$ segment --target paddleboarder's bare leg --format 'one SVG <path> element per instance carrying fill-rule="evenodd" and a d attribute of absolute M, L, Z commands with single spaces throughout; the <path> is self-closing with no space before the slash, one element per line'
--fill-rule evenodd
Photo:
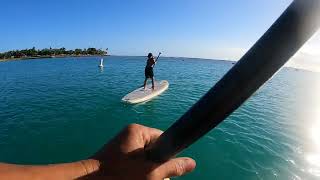
<path fill-rule="evenodd" d="M 154 90 L 155 87 L 154 82 L 155 81 L 153 77 L 152 78 L 152 89 Z"/>
<path fill-rule="evenodd" d="M 144 86 L 144 91 L 146 88 L 147 78 L 145 78 L 143 88 Z"/>

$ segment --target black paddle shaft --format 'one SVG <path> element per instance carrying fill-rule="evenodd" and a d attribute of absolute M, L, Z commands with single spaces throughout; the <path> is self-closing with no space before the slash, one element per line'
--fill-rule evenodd
<path fill-rule="evenodd" d="M 254 45 L 226 74 L 223 78 L 219 81 L 195 104 L 167 130 L 162 134 L 156 142 L 148 148 L 148 159 L 158 162 L 164 161 L 176 155 L 181 151 L 189 146 L 215 127 L 225 119 L 243 103 L 262 85 L 276 73 L 299 49 L 318 29 L 320 24 L 320 0 L 295 0 L 260 39 Z"/>
<path fill-rule="evenodd" d="M 156 59 L 156 61 L 157 61 L 161 54 L 162 53 L 159 53 Z"/>
<path fill-rule="evenodd" d="M 156 62 L 157 62 L 161 54 L 161 52 L 160 52 L 157 57 L 155 61 Z"/>
<path fill-rule="evenodd" d="M 161 53 L 160 51 L 155 61 L 156 62 L 157 62 L 161 54 Z M 155 63 L 154 66 L 152 67 L 155 67 Z"/>

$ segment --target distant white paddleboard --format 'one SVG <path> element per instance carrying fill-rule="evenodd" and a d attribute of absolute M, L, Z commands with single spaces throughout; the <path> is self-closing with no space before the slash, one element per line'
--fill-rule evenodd
<path fill-rule="evenodd" d="M 139 88 L 128 94 L 122 98 L 122 101 L 133 104 L 142 102 L 147 101 L 159 95 L 165 91 L 167 88 L 168 90 L 169 85 L 168 81 L 164 80 L 163 80 L 159 82 L 155 82 L 155 88 L 156 89 L 152 90 L 152 84 L 148 84 L 145 90 L 144 89 L 143 87 Z"/>
<path fill-rule="evenodd" d="M 100 61 L 100 63 L 99 67 L 102 68 L 104 67 L 103 62 L 103 57 Z"/>

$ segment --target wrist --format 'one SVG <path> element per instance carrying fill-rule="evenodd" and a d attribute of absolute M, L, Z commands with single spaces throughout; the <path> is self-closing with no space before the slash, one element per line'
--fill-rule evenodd
<path fill-rule="evenodd" d="M 81 166 L 82 170 L 81 176 L 85 176 L 93 173 L 99 171 L 101 163 L 97 160 L 93 159 L 85 159 L 87 160 L 82 160 L 78 162 L 77 163 Z"/>
<path fill-rule="evenodd" d="M 99 170 L 100 164 L 100 162 L 96 160 L 92 159 L 86 159 L 88 160 L 83 160 L 75 162 L 70 163 L 56 164 L 41 166 L 27 166 L 26 168 L 27 170 L 30 174 L 32 178 L 30 179 L 44 179 L 51 180 L 59 179 L 63 180 L 76 179 L 83 177 L 84 177 L 95 172 Z"/>

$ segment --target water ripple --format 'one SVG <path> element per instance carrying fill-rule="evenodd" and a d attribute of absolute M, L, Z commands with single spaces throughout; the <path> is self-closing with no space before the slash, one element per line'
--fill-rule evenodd
<path fill-rule="evenodd" d="M 169 81 L 170 87 L 166 92 L 151 101 L 135 105 L 123 104 L 120 100 L 124 95 L 142 85 L 144 77 L 144 71 L 145 59 L 141 57 L 109 57 L 105 59 L 105 66 L 103 70 L 97 68 L 100 57 L 51 59 L 35 61 L 22 61 L 2 62 L 0 66 L 0 161 L 23 163 L 50 163 L 75 160 L 86 157 L 94 152 L 126 125 L 134 122 L 165 130 L 187 110 L 233 66 L 230 62 L 183 58 L 162 58 L 155 70 L 157 80 L 165 79 Z M 317 74 L 297 71 L 284 68 L 260 89 L 225 121 L 181 155 L 191 156 L 197 160 L 197 170 L 182 179 L 241 179 L 319 179 L 319 168 L 316 159 L 309 155 L 320 153 L 313 148 L 314 144 L 310 139 L 310 127 L 314 126 L 315 119 L 320 119 L 317 115 L 320 97 L 316 96 L 320 89 L 315 88 L 315 84 L 320 84 Z"/>

